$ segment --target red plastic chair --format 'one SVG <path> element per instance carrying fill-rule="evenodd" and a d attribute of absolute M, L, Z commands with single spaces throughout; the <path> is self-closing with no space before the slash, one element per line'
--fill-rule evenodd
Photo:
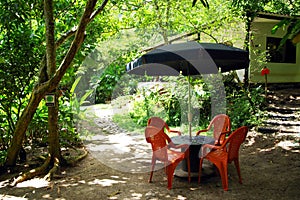
<path fill-rule="evenodd" d="M 150 119 L 149 117 L 147 124 L 148 126 L 152 126 L 156 127 L 160 129 L 162 129 L 166 128 L 167 131 L 171 133 L 171 132 L 176 133 L 179 135 L 181 135 L 181 132 L 179 131 L 170 129 L 169 127 L 164 120 L 159 117 L 151 117 Z"/>
<path fill-rule="evenodd" d="M 228 189 L 228 176 L 227 167 L 229 162 L 230 164 L 233 160 L 237 170 L 239 181 L 242 185 L 242 181 L 239 163 L 239 150 L 240 146 L 245 140 L 246 136 L 248 132 L 248 128 L 246 126 L 242 126 L 233 132 L 224 142 L 221 146 L 216 146 L 207 144 L 202 147 L 204 148 L 208 148 L 212 149 L 208 154 L 200 159 L 199 169 L 198 182 L 199 184 L 200 182 L 201 172 L 202 168 L 203 160 L 206 159 L 213 163 L 218 169 L 219 173 L 221 177 L 223 188 L 226 192 Z"/>
<path fill-rule="evenodd" d="M 188 180 L 190 183 L 190 170 L 189 149 L 189 145 L 187 144 L 175 145 L 164 131 L 165 130 L 152 126 L 147 126 L 145 130 L 145 137 L 147 142 L 151 144 L 153 153 L 152 156 L 151 171 L 150 175 L 149 182 L 152 182 L 152 178 L 154 169 L 156 162 L 156 160 L 163 162 L 165 167 L 165 171 L 167 175 L 168 185 L 168 189 L 172 189 L 172 185 L 173 175 L 175 170 L 177 166 L 183 159 L 187 159 L 188 167 Z M 173 148 L 176 149 L 184 150 L 184 152 L 173 150 Z"/>
<path fill-rule="evenodd" d="M 196 134 L 197 135 L 198 135 L 203 132 L 207 132 L 212 129 L 213 129 L 213 135 L 215 139 L 215 145 L 222 145 L 226 138 L 226 134 L 228 134 L 231 132 L 231 124 L 229 116 L 228 116 L 225 114 L 218 114 L 220 115 L 216 115 L 211 121 L 207 129 L 197 131 Z M 221 133 L 225 133 L 225 134 L 221 134 Z"/>

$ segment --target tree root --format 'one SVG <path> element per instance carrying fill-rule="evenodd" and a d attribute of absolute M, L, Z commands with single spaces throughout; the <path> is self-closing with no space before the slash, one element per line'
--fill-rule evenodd
<path fill-rule="evenodd" d="M 51 156 L 49 155 L 45 160 L 42 166 L 38 167 L 27 172 L 22 174 L 14 179 L 13 179 L 11 184 L 9 185 L 12 186 L 16 186 L 17 184 L 30 179 L 34 178 L 34 177 L 46 174 L 44 177 L 45 180 L 50 181 L 52 180 L 54 174 L 58 171 L 61 164 L 67 164 L 69 166 L 75 166 L 76 163 L 82 160 L 88 155 L 88 151 L 84 148 L 80 150 L 84 151 L 83 152 L 83 154 L 81 154 L 75 158 L 67 161 L 62 158 L 62 163 L 61 162 L 58 158 L 54 158 L 54 163 L 53 161 L 51 165 Z M 53 164 L 52 168 L 47 173 L 47 169 Z"/>
<path fill-rule="evenodd" d="M 54 158 L 54 162 L 53 166 L 49 171 L 47 175 L 45 176 L 44 177 L 45 180 L 50 181 L 52 180 L 54 174 L 58 171 L 60 163 L 59 159 L 58 158 Z"/>
<path fill-rule="evenodd" d="M 68 160 L 67 163 L 68 166 L 75 166 L 76 164 L 77 163 L 87 157 L 88 153 L 88 151 L 84 148 L 81 149 L 83 152 L 84 153 L 75 158 L 71 160 Z"/>
<path fill-rule="evenodd" d="M 13 180 L 13 182 L 9 185 L 14 186 L 15 186 L 19 183 L 32 178 L 39 175 L 44 174 L 45 174 L 46 170 L 50 164 L 51 159 L 50 155 L 45 161 L 42 166 L 38 167 L 23 174 L 22 174 Z"/>

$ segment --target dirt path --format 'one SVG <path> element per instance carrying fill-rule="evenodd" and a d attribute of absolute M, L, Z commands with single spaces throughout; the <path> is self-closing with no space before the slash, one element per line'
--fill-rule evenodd
<path fill-rule="evenodd" d="M 97 127 L 91 126 L 85 128 L 93 132 L 93 136 L 86 140 L 86 145 L 90 152 L 89 156 L 72 168 L 61 169 L 61 173 L 57 175 L 53 181 L 49 183 L 37 178 L 22 183 L 13 188 L 7 186 L 7 180 L 0 178 L 0 199 L 68 199 L 72 200 L 93 199 L 121 199 L 125 200 L 138 199 L 240 199 L 262 199 L 275 200 L 285 199 L 294 200 L 299 199 L 300 168 L 299 137 L 296 141 L 292 141 L 296 138 L 286 138 L 285 143 L 275 137 L 275 134 L 263 135 L 250 130 L 246 141 L 243 145 L 240 152 L 240 162 L 243 181 L 243 185 L 239 184 L 236 171 L 232 163 L 229 168 L 229 191 L 224 192 L 221 186 L 221 181 L 217 174 L 213 176 L 202 179 L 201 186 L 195 179 L 189 184 L 186 179 L 175 177 L 173 181 L 173 190 L 167 190 L 167 183 L 163 170 L 159 170 L 154 173 L 153 183 L 148 183 L 150 156 L 149 152 L 150 148 L 141 136 L 125 132 L 117 127 L 110 121 L 109 116 L 101 118 L 96 118 Z M 113 131 L 110 134 L 108 130 Z"/>

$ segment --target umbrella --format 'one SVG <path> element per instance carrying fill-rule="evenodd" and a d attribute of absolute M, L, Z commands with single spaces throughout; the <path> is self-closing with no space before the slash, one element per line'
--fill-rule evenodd
<path fill-rule="evenodd" d="M 126 71 L 131 74 L 154 76 L 176 76 L 180 74 L 188 77 L 188 83 L 190 75 L 211 74 L 216 74 L 219 72 L 226 72 L 231 70 L 244 69 L 249 67 L 249 53 L 244 50 L 222 44 L 210 43 L 186 42 L 184 43 L 178 43 L 166 45 L 160 47 L 151 51 L 150 51 L 126 65 Z M 191 125 L 190 102 L 190 85 L 189 83 L 188 108 L 189 133 L 191 137 Z"/>

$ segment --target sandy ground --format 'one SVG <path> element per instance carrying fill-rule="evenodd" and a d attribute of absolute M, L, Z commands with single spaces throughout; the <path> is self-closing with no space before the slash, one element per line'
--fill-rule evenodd
<path fill-rule="evenodd" d="M 203 178 L 200 185 L 195 177 L 190 184 L 186 178 L 174 177 L 172 190 L 167 190 L 167 182 L 164 170 L 160 167 L 154 172 L 153 183 L 148 183 L 151 153 L 150 145 L 144 141 L 143 135 L 132 134 L 119 129 L 106 117 L 101 119 L 95 118 L 96 126 L 85 127 L 94 135 L 86 138 L 85 145 L 90 152 L 88 156 L 74 167 L 61 169 L 53 181 L 48 182 L 37 177 L 33 179 L 19 184 L 15 187 L 9 187 L 7 183 L 7 176 L 0 176 L 0 199 L 68 199 L 72 200 L 93 199 L 129 199 L 203 199 L 269 199 L 284 199 L 294 200 L 299 199 L 300 193 L 299 187 L 300 179 L 300 170 L 299 135 L 277 138 L 275 134 L 263 135 L 251 130 L 240 150 L 240 163 L 243 180 L 243 184 L 239 184 L 237 174 L 233 164 L 229 164 L 229 188 L 227 192 L 223 191 L 220 178 L 217 173 L 213 173 Z M 214 169 L 207 161 L 206 166 Z"/>

